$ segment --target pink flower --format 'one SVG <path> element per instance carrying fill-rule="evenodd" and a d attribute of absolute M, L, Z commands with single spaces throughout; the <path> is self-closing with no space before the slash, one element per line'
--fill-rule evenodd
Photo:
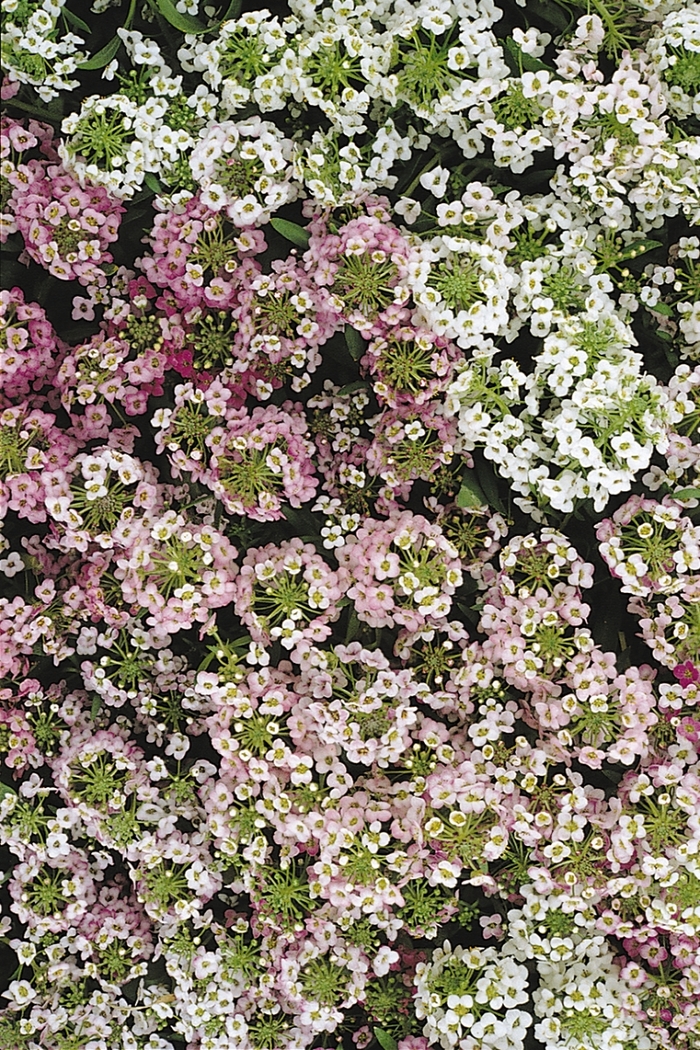
<path fill-rule="evenodd" d="M 683 717 L 678 728 L 678 735 L 691 742 L 695 746 L 700 744 L 700 720 L 689 717 Z"/>
<path fill-rule="evenodd" d="M 15 400 L 28 394 L 31 389 L 37 390 L 45 383 L 50 381 L 60 362 L 66 347 L 57 337 L 42 308 L 38 304 L 26 302 L 22 291 L 17 287 L 0 291 L 0 321 L 2 325 L 2 351 L 0 355 L 0 391 L 5 391 Z"/>
<path fill-rule="evenodd" d="M 700 680 L 700 672 L 692 661 L 688 660 L 683 663 L 676 665 L 673 669 L 673 674 L 683 687 Z"/>

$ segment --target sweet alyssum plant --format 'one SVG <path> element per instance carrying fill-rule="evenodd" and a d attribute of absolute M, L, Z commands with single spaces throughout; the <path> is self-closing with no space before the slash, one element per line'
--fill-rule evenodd
<path fill-rule="evenodd" d="M 471 0 L 292 0 L 273 10 L 219 0 L 96 0 L 89 12 L 70 0 L 1 0 L 0 230 L 4 284 L 0 297 L 0 827 L 5 873 L 0 883 L 0 1049 L 46 1050 L 695 1050 L 700 1038 L 700 486 L 700 168 L 700 8 L 682 0 L 479 2 Z"/>

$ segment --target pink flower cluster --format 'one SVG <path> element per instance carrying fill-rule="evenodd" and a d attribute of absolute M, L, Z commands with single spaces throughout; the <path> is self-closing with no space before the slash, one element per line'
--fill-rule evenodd
<path fill-rule="evenodd" d="M 108 247 L 117 240 L 124 208 L 100 185 L 82 185 L 58 163 L 52 162 L 56 157 L 51 140 L 52 128 L 32 122 L 29 130 L 4 117 L 0 139 L 0 157 L 3 161 L 3 174 L 12 188 L 3 217 L 2 232 L 3 239 L 16 230 L 22 235 L 27 255 L 59 280 L 77 280 L 82 284 L 106 284 L 105 265 L 114 261 Z M 20 159 L 24 153 L 34 151 L 38 147 L 49 159 L 30 158 L 26 163 Z"/>
<path fill-rule="evenodd" d="M 353 601 L 358 618 L 376 628 L 400 624 L 411 630 L 417 630 L 424 625 L 445 619 L 451 608 L 451 597 L 463 580 L 458 553 L 439 528 L 422 516 L 403 511 L 393 513 L 384 521 L 368 518 L 338 551 L 342 580 L 349 598 Z"/>
<path fill-rule="evenodd" d="M 314 475 L 314 447 L 308 436 L 308 423 L 302 405 L 286 402 L 281 407 L 259 406 L 250 413 L 243 408 L 230 407 L 231 391 L 216 381 L 202 394 L 189 384 L 179 387 L 176 393 L 176 409 L 158 413 L 154 420 L 160 428 L 157 440 L 160 448 L 168 448 L 173 469 L 179 475 L 188 474 L 209 488 L 230 513 L 249 517 L 258 521 L 274 521 L 283 518 L 283 504 L 299 507 L 314 497 L 318 483 Z"/>
<path fill-rule="evenodd" d="M 449 487 L 453 479 L 447 469 L 459 455 L 460 464 L 464 459 L 471 466 L 471 457 L 463 451 L 463 445 L 454 418 L 446 417 L 433 401 L 413 407 L 389 408 L 373 420 L 373 439 L 367 450 L 366 462 L 371 474 L 384 481 L 379 497 L 390 507 L 396 505 L 398 497 L 403 504 L 408 501 L 415 481 L 429 482 L 434 490 L 440 491 L 441 471 Z"/>
<path fill-rule="evenodd" d="M 106 437 L 109 429 L 105 423 L 110 417 L 106 405 L 122 406 L 127 415 L 134 417 L 146 412 L 149 396 L 162 394 L 166 358 L 162 350 L 163 338 L 159 319 L 148 312 L 149 301 L 137 286 L 130 290 L 135 299 L 130 303 L 123 303 L 119 316 L 102 322 L 100 330 L 84 343 L 71 348 L 64 358 L 56 376 L 56 383 L 64 408 L 70 413 L 74 424 L 93 428 L 95 424 L 85 420 L 102 418 L 103 426 L 94 436 Z"/>
<path fill-rule="evenodd" d="M 24 194 L 35 181 L 42 179 L 47 162 L 58 159 L 53 138 L 53 129 L 50 125 L 34 120 L 28 121 L 28 126 L 3 114 L 0 118 L 0 159 L 2 163 L 2 175 L 9 189 L 9 196 L 3 195 L 2 210 L 0 217 L 0 243 L 5 243 L 10 235 L 18 231 L 16 212 L 21 210 Z"/>
<path fill-rule="evenodd" d="M 611 519 L 605 519 L 596 529 L 601 554 L 615 576 L 623 581 L 622 591 L 643 597 L 656 594 L 673 593 L 682 589 L 689 573 L 700 571 L 700 528 L 682 513 L 682 505 L 668 498 L 661 502 L 634 495 L 618 508 Z"/>
<path fill-rule="evenodd" d="M 686 665 L 694 681 L 694 669 L 700 668 L 700 636 L 697 619 L 697 610 L 700 597 L 700 528 L 683 511 L 682 504 L 667 498 L 660 502 L 633 496 L 611 518 L 601 523 L 597 531 L 601 552 L 614 574 L 623 580 L 622 590 L 633 595 L 627 610 L 638 618 L 641 634 L 660 664 L 673 670 Z"/>
<path fill-rule="evenodd" d="M 409 324 L 394 327 L 369 341 L 362 364 L 372 378 L 374 392 L 380 402 L 385 402 L 392 407 L 420 405 L 429 400 L 439 398 L 449 385 L 454 375 L 455 365 L 463 356 L 455 345 L 425 329 Z"/>
<path fill-rule="evenodd" d="M 304 255 L 304 266 L 308 272 L 313 272 L 316 283 L 330 289 L 332 296 L 331 303 L 340 320 L 368 336 L 382 336 L 386 331 L 410 317 L 404 307 L 410 296 L 408 281 L 409 267 L 415 252 L 391 221 L 391 214 L 381 199 L 373 197 L 366 202 L 367 214 L 351 220 L 333 233 L 320 216 L 315 218 L 308 228 L 313 231 L 308 249 Z"/>
<path fill-rule="evenodd" d="M 57 425 L 56 415 L 41 408 L 31 406 L 31 401 L 20 401 L 0 412 L 0 437 L 2 441 L 2 458 L 0 462 L 0 478 L 3 484 L 2 502 L 6 508 L 34 523 L 45 521 L 46 476 L 49 471 L 63 468 L 77 451 L 79 444 L 70 431 Z M 38 403 L 45 404 L 43 397 Z"/>
<path fill-rule="evenodd" d="M 339 617 L 342 587 L 340 578 L 316 552 L 314 546 L 296 537 L 279 545 L 271 544 L 250 550 L 244 559 L 234 587 L 233 602 L 237 614 L 250 631 L 254 640 L 264 646 L 276 639 L 297 660 L 302 643 L 323 641 L 331 634 L 330 624 Z"/>
<path fill-rule="evenodd" d="M 81 453 L 62 470 L 54 470 L 44 477 L 47 513 L 56 524 L 53 535 L 47 546 L 70 550 L 86 551 L 93 541 L 103 549 L 128 546 L 144 512 L 153 511 L 159 503 L 158 474 L 151 463 L 143 463 L 116 447 L 95 448 L 91 453 Z M 114 431 L 111 436 L 113 442 L 116 435 Z"/>
<path fill-rule="evenodd" d="M 205 525 L 190 522 L 174 510 L 168 510 L 164 513 L 153 515 L 138 524 L 125 551 L 116 559 L 115 578 L 119 580 L 124 601 L 129 605 L 148 610 L 147 623 L 169 633 L 189 628 L 195 623 L 205 623 L 210 617 L 210 611 L 229 604 L 234 596 L 235 580 L 238 571 L 236 550 L 228 539 L 217 530 Z"/>
<path fill-rule="evenodd" d="M 319 285 L 313 273 L 302 268 L 294 251 L 287 259 L 273 259 L 270 273 L 265 273 L 255 260 L 248 261 L 238 270 L 237 301 L 231 313 L 235 323 L 232 342 L 233 372 L 238 375 L 246 368 L 258 377 L 256 389 L 260 398 L 280 385 L 289 375 L 294 392 L 305 388 L 321 363 L 320 349 L 338 329 L 339 322 L 326 290 Z"/>
<path fill-rule="evenodd" d="M 412 745 L 411 728 L 419 718 L 412 700 L 419 691 L 419 685 L 409 669 L 395 670 L 380 652 L 363 649 L 358 642 L 346 646 L 337 646 L 328 654 L 312 648 L 304 660 L 298 688 L 309 700 L 300 704 L 296 710 L 312 718 L 309 729 L 317 736 L 322 746 L 330 745 L 350 763 L 385 768 L 400 762 Z"/>
<path fill-rule="evenodd" d="M 700 600 L 700 578 L 695 576 L 688 580 L 680 592 L 655 601 L 632 598 L 627 609 L 638 617 L 641 635 L 652 650 L 654 657 L 661 665 L 674 670 L 681 665 L 696 669 L 694 674 L 700 674 L 700 638 L 698 618 L 698 604 Z"/>
<path fill-rule="evenodd" d="M 65 349 L 64 344 L 59 340 L 42 307 L 35 303 L 26 302 L 22 290 L 16 287 L 9 290 L 0 290 L 0 391 L 7 396 L 24 397 L 34 388 L 39 388 L 51 379 Z"/>
<path fill-rule="evenodd" d="M 21 208 L 16 209 L 16 225 L 23 237 L 28 256 L 47 269 L 51 275 L 62 280 L 77 280 L 83 285 L 107 283 L 103 267 L 114 260 L 108 246 L 117 240 L 123 207 L 111 198 L 103 186 L 83 187 L 60 166 L 48 164 L 42 178 L 36 178 L 25 188 Z"/>
<path fill-rule="evenodd" d="M 225 220 L 202 201 L 201 197 L 193 196 L 178 206 L 158 205 L 153 229 L 147 239 L 151 252 L 137 261 L 140 268 L 153 285 L 163 290 L 163 300 L 176 309 L 191 309 L 196 306 L 227 310 L 234 302 L 233 276 L 244 258 L 263 252 L 266 246 L 265 237 L 260 229 L 229 231 Z"/>

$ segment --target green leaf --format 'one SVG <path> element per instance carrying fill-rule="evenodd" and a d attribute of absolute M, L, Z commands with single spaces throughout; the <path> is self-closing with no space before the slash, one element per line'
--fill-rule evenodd
<path fill-rule="evenodd" d="M 379 1027 L 374 1030 L 374 1035 L 383 1050 L 397 1050 L 398 1046 L 396 1039 L 387 1032 Z"/>
<path fill-rule="evenodd" d="M 659 300 L 654 306 L 649 306 L 648 308 L 651 312 L 659 314 L 663 316 L 674 316 L 674 312 L 672 308 Z"/>
<path fill-rule="evenodd" d="M 150 173 L 146 173 L 144 177 L 144 181 L 147 187 L 154 193 L 159 194 L 162 192 L 163 188 L 154 174 Z"/>
<path fill-rule="evenodd" d="M 94 721 L 98 715 L 102 705 L 102 698 L 98 693 L 93 699 L 91 707 L 91 717 Z"/>
<path fill-rule="evenodd" d="M 358 617 L 354 607 L 353 607 L 350 613 L 344 644 L 347 645 L 358 638 L 362 632 L 362 625 Z"/>
<path fill-rule="evenodd" d="M 368 383 L 363 380 L 357 380 L 347 384 L 338 391 L 338 396 L 344 396 L 355 392 L 361 389 L 368 389 Z"/>
<path fill-rule="evenodd" d="M 462 601 L 453 599 L 453 606 L 458 609 L 465 621 L 475 626 L 476 626 L 480 618 L 480 614 L 476 611 L 476 607 L 472 608 Z"/>
<path fill-rule="evenodd" d="M 318 523 L 309 510 L 305 508 L 294 508 L 284 503 L 281 509 L 287 521 L 292 524 L 300 535 L 303 533 L 305 538 L 319 540 Z"/>
<path fill-rule="evenodd" d="M 0 783 L 0 802 L 8 795 L 15 795 L 17 794 L 12 787 L 3 783 Z"/>
<path fill-rule="evenodd" d="M 516 74 L 521 71 L 530 71 L 535 72 L 543 70 L 551 71 L 551 67 L 542 62 L 538 59 L 524 52 L 512 37 L 508 37 L 505 41 L 505 47 L 508 57 L 512 58 L 512 65 L 515 69 Z"/>
<path fill-rule="evenodd" d="M 130 199 L 130 205 L 140 204 L 146 201 L 150 201 L 152 194 L 148 189 L 142 189 Z M 123 227 L 137 219 L 142 218 L 146 213 L 146 209 L 138 209 L 138 214 L 134 213 L 133 208 L 129 208 L 126 216 L 123 220 L 121 226 Z"/>
<path fill-rule="evenodd" d="M 172 0 L 155 0 L 156 6 L 159 12 L 173 27 L 186 34 L 200 34 L 208 31 L 209 27 L 201 22 L 193 16 L 188 14 L 179 12 Z"/>
<path fill-rule="evenodd" d="M 79 29 L 83 32 L 90 34 L 92 32 L 89 25 L 67 8 L 65 6 L 62 11 L 62 15 L 69 24 L 75 28 Z"/>
<path fill-rule="evenodd" d="M 270 224 L 278 233 L 298 247 L 307 248 L 310 240 L 310 236 L 305 228 L 296 223 L 286 220 L 278 218 L 272 218 Z"/>
<path fill-rule="evenodd" d="M 682 500 L 691 499 L 700 499 L 700 488 L 694 487 L 689 487 L 671 493 L 671 498 Z"/>
<path fill-rule="evenodd" d="M 477 463 L 477 473 L 480 484 L 486 497 L 486 501 L 488 505 L 503 513 L 504 509 L 499 493 L 496 476 L 491 468 L 486 461 L 481 461 Z"/>
<path fill-rule="evenodd" d="M 474 509 L 488 504 L 488 501 L 478 482 L 475 472 L 470 471 L 463 477 L 461 487 L 456 498 L 456 503 L 458 507 L 465 509 Z"/>
<path fill-rule="evenodd" d="M 627 260 L 636 258 L 654 249 L 662 246 L 662 242 L 651 239 L 639 239 L 629 244 L 620 251 L 618 257 L 619 261 Z"/>
<path fill-rule="evenodd" d="M 21 111 L 29 114 L 44 122 L 49 122 L 56 125 L 60 124 L 63 118 L 64 108 L 64 100 L 61 98 L 54 99 L 51 103 L 38 106 L 25 103 L 16 98 L 7 101 L 8 106 L 14 109 L 20 109 Z"/>
<path fill-rule="evenodd" d="M 85 70 L 97 70 L 106 67 L 116 55 L 122 42 L 117 35 L 111 40 L 99 51 L 89 59 L 79 64 L 77 68 Z"/>
<path fill-rule="evenodd" d="M 350 326 L 346 325 L 344 332 L 346 344 L 351 357 L 357 362 L 364 354 L 366 346 L 365 341 L 360 332 Z"/>
<path fill-rule="evenodd" d="M 128 225 L 138 221 L 143 224 L 145 216 L 148 214 L 149 209 L 143 206 L 139 207 L 145 200 L 150 200 L 152 195 L 150 191 L 144 190 L 138 195 L 130 199 L 131 206 L 136 201 L 137 207 L 129 209 L 125 219 L 123 219 L 121 226 L 122 229 Z"/>
<path fill-rule="evenodd" d="M 242 9 L 242 0 L 232 0 L 228 8 L 222 19 L 222 23 L 230 20 L 238 19 Z"/>
<path fill-rule="evenodd" d="M 538 0 L 538 14 L 547 20 L 550 24 L 565 33 L 573 23 L 574 15 L 566 12 L 556 3 L 551 0 Z"/>
<path fill-rule="evenodd" d="M 20 263 L 15 259 L 8 259 L 2 261 L 2 273 L 4 286 L 8 288 L 18 287 L 22 288 L 26 284 L 27 276 L 27 267 Z"/>

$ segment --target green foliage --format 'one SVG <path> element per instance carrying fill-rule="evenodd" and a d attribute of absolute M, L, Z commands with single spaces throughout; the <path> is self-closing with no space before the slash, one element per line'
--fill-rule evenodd
<path fill-rule="evenodd" d="M 307 248 L 310 240 L 310 236 L 305 228 L 294 222 L 279 218 L 272 218 L 270 224 L 280 235 L 298 247 Z"/>
<path fill-rule="evenodd" d="M 397 1050 L 398 1046 L 397 1040 L 384 1030 L 380 1028 L 375 1028 L 373 1033 L 382 1050 Z"/>

